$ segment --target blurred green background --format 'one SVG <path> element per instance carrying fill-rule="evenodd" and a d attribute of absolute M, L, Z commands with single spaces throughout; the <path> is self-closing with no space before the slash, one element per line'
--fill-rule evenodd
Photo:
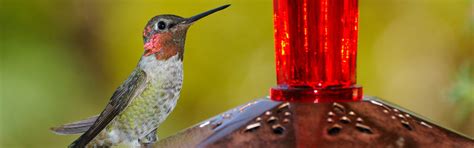
<path fill-rule="evenodd" d="M 275 85 L 272 14 L 272 0 L 266 0 L 147 0 L 138 2 L 125 0 L 78 0 L 74 1 L 54 0 L 31 0 L 27 1 L 0 0 L 0 43 L 0 77 L 0 147 L 64 147 L 78 136 L 55 136 L 47 128 L 88 117 L 101 111 L 114 91 L 129 74 L 136 64 L 142 52 L 142 30 L 147 20 L 157 14 L 170 13 L 187 17 L 230 2 L 231 7 L 197 22 L 188 32 L 185 57 L 185 77 L 181 97 L 176 108 L 159 130 L 159 135 L 163 138 L 226 110 L 253 99 L 268 95 L 269 88 Z M 358 67 L 358 83 L 364 87 L 365 94 L 381 97 L 424 116 L 439 124 L 470 136 L 474 136 L 474 79 L 474 0 L 360 0 L 360 21 Z"/>

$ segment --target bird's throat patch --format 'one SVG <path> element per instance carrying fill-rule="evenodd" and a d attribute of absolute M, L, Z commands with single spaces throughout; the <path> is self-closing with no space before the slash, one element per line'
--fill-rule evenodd
<path fill-rule="evenodd" d="M 165 60 L 177 54 L 178 54 L 180 46 L 173 42 L 173 37 L 171 33 L 162 33 L 160 34 L 154 34 L 144 46 L 145 51 L 145 56 L 149 56 L 155 54 L 156 59 L 159 60 Z"/>
<path fill-rule="evenodd" d="M 146 52 L 145 55 L 145 56 L 149 56 L 149 55 L 159 52 L 159 51 L 162 47 L 162 44 L 160 44 L 160 35 L 156 34 L 154 35 L 149 39 L 147 43 L 144 44 L 144 48 Z"/>

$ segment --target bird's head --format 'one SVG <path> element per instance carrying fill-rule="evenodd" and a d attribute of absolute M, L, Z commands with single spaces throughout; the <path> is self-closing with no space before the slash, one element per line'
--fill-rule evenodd
<path fill-rule="evenodd" d="M 180 59 L 182 59 L 184 51 L 184 46 L 186 35 L 187 29 L 196 21 L 215 12 L 219 11 L 226 8 L 231 5 L 225 5 L 202 13 L 189 18 L 184 18 L 179 16 L 166 14 L 153 17 L 147 24 L 145 28 L 143 33 L 144 43 L 144 49 L 145 51 L 144 56 L 149 56 L 154 55 L 157 60 L 165 60 L 175 55 L 180 55 Z"/>

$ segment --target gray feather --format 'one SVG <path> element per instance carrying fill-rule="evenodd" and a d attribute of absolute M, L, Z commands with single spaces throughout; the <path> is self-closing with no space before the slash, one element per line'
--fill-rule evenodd
<path fill-rule="evenodd" d="M 68 146 L 74 148 L 80 148 L 84 147 L 100 133 L 117 115 L 127 107 L 129 103 L 136 95 L 141 93 L 146 85 L 146 73 L 138 67 L 132 73 L 126 81 L 115 91 L 106 107 L 98 117 L 90 128 L 76 140 Z"/>
<path fill-rule="evenodd" d="M 83 133 L 89 129 L 91 127 L 98 117 L 98 115 L 96 115 L 83 120 L 70 123 L 62 125 L 58 127 L 54 127 L 50 130 L 56 134 L 63 135 L 65 135 L 78 134 Z"/>

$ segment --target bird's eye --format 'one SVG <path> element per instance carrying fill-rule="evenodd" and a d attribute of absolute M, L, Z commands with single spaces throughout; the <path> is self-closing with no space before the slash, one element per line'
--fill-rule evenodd
<path fill-rule="evenodd" d="M 162 30 L 166 28 L 166 26 L 165 22 L 161 21 L 159 21 L 156 26 L 158 28 L 156 29 Z"/>

